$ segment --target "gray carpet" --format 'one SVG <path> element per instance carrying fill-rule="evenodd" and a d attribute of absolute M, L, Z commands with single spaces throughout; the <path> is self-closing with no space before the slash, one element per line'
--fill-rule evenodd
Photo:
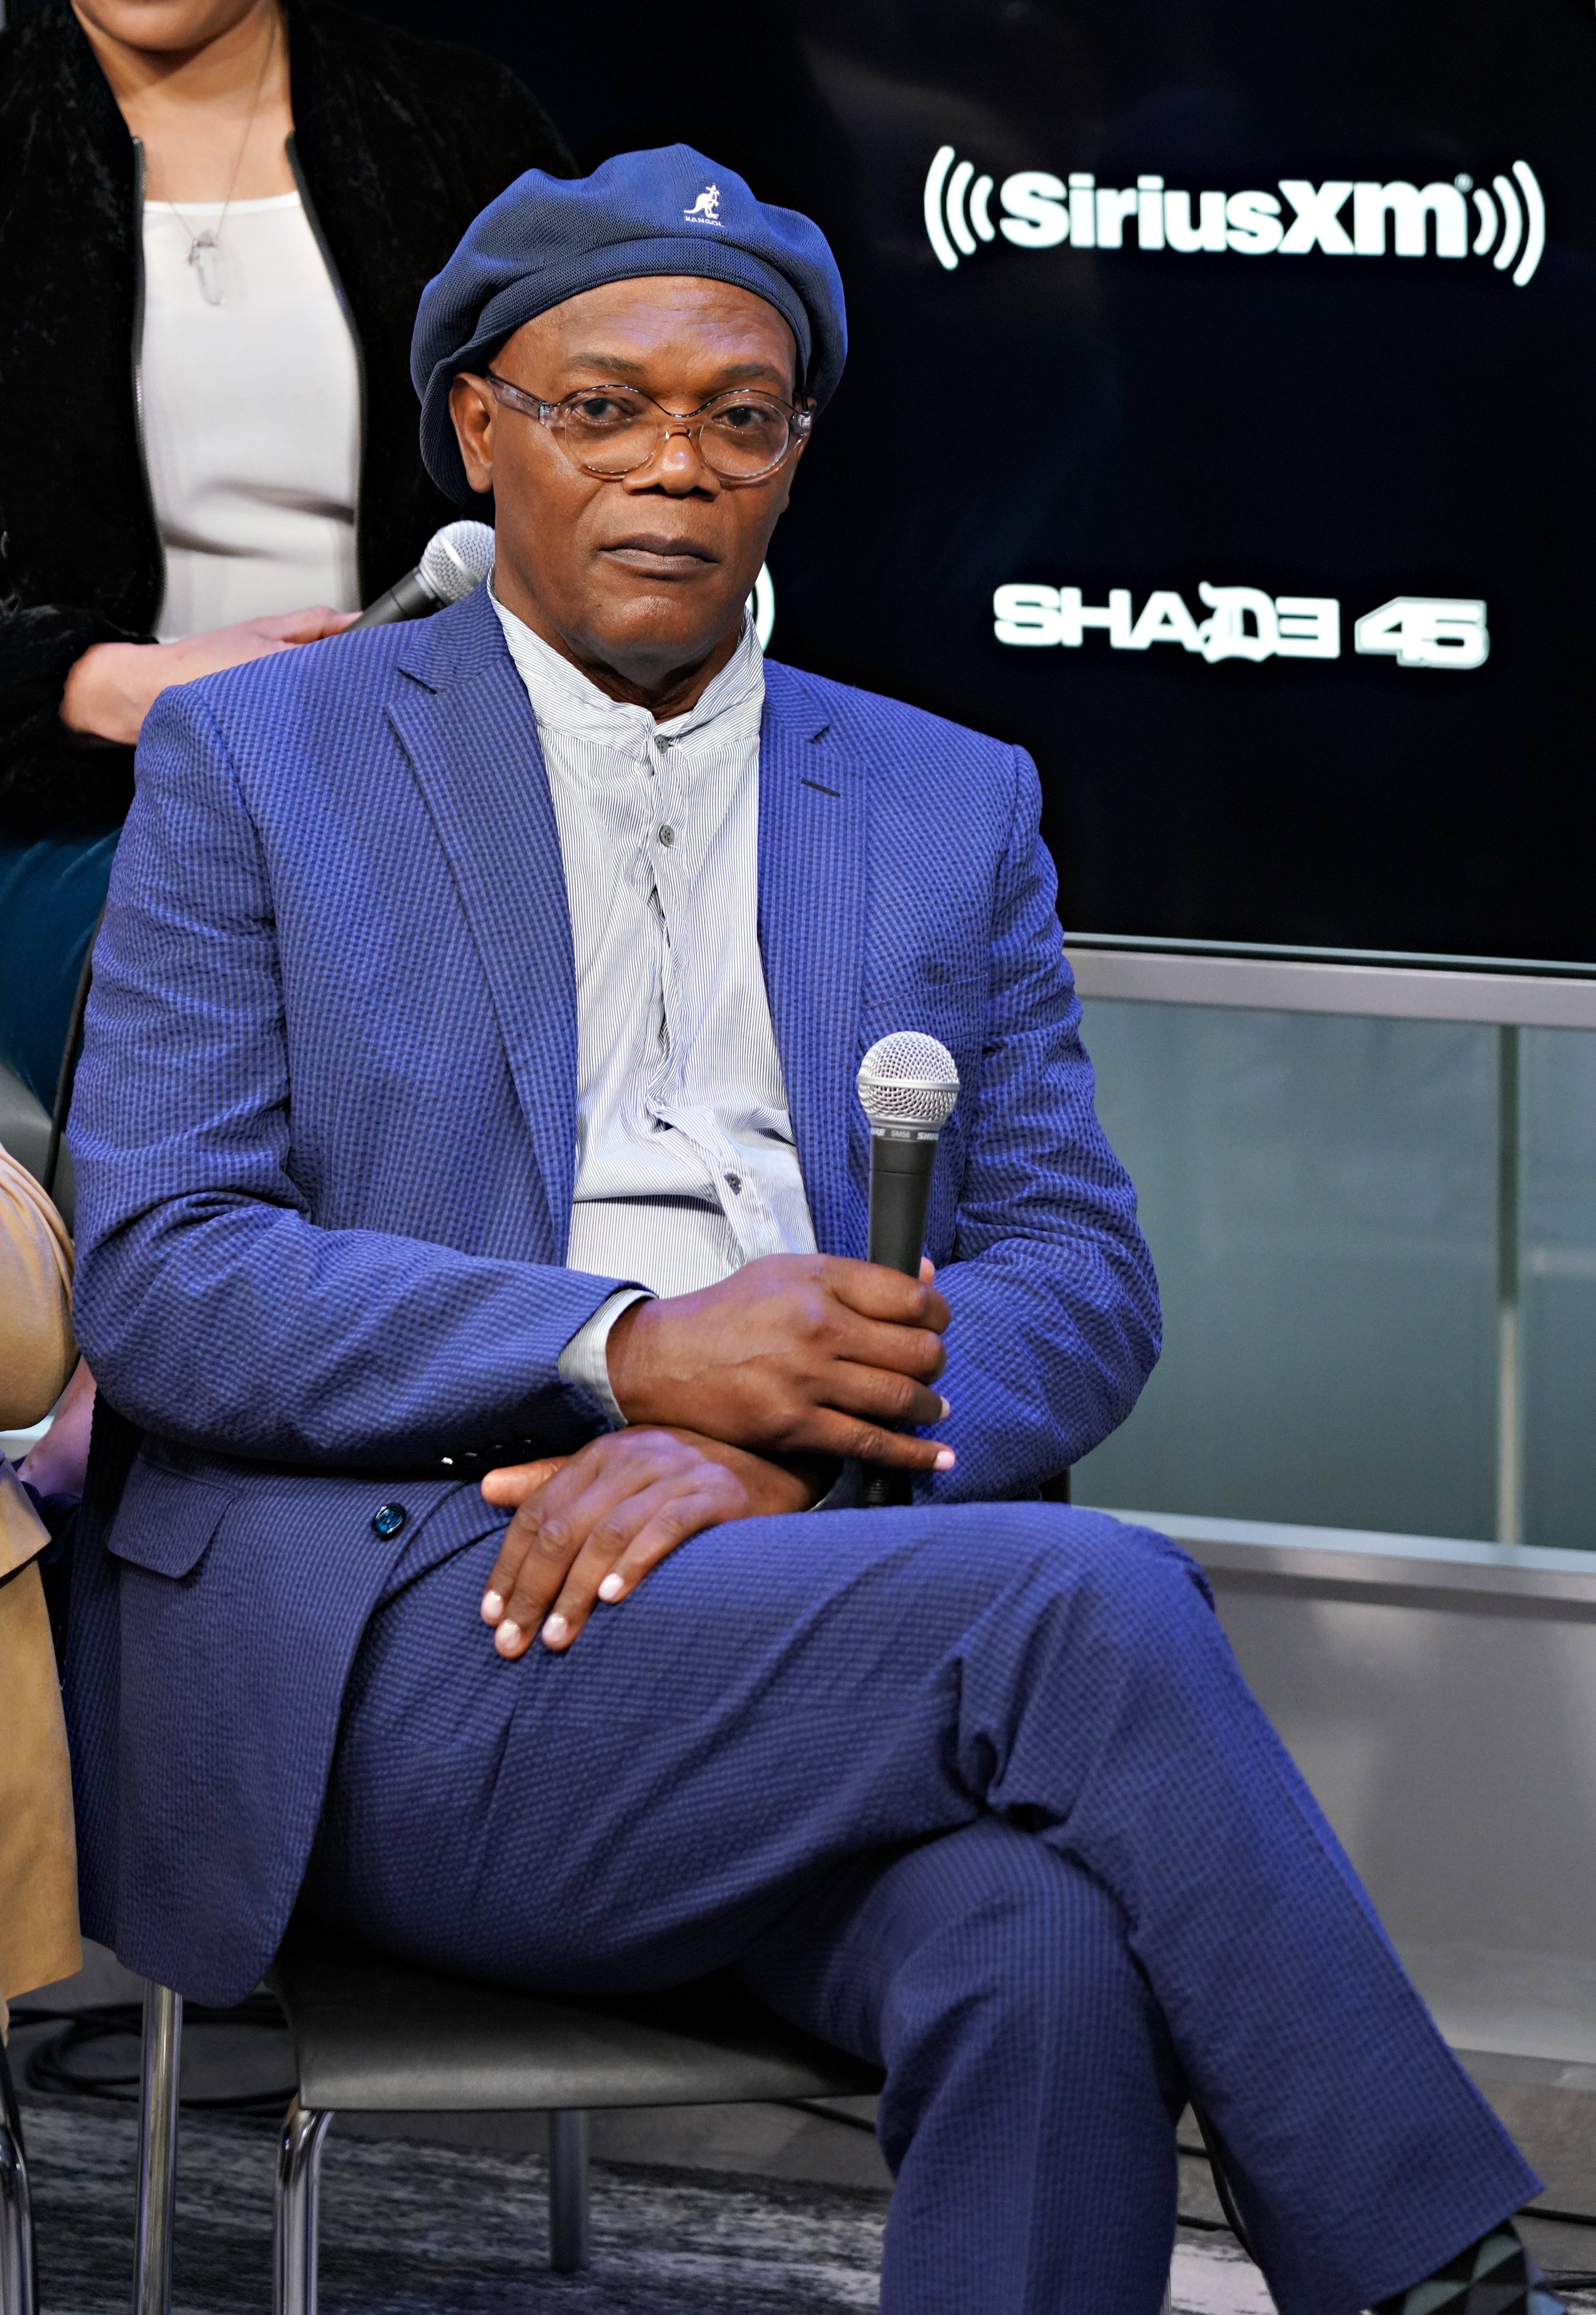
<path fill-rule="evenodd" d="M 545 2172 L 538 2157 L 477 2148 L 339 2137 L 335 2124 L 324 2161 L 321 2315 L 834 2315 L 875 2309 L 887 2195 L 862 2187 L 623 2163 L 593 2164 L 593 2266 L 580 2277 L 554 2277 L 546 2267 Z M 125 2315 L 129 2300 L 136 2127 L 130 2111 L 53 2097 L 23 2110 L 37 2215 L 41 2315 Z M 274 2125 L 190 2113 L 183 2117 L 179 2179 L 174 2315 L 265 2315 L 270 2307 Z M 1272 2315 L 1264 2280 L 1228 2235 L 1182 2226 L 1172 2273 L 1175 2315 Z M 1581 2315 L 1596 2315 L 1596 2296 L 1569 2298 Z"/>
<path fill-rule="evenodd" d="M 403 2141 L 339 2141 L 335 2124 L 324 2154 L 321 2228 L 323 2315 L 533 2314 L 541 2307 L 577 2315 L 822 2315 L 875 2307 L 886 2196 L 864 2190 L 597 2163 L 593 2166 L 593 2267 L 581 2277 L 554 2277 L 546 2268 L 545 2171 L 537 2158 Z M 135 2130 L 131 2116 L 106 2107 L 54 2100 L 29 2104 L 24 2115 L 39 2232 L 40 2304 L 45 2315 L 126 2315 L 130 2283 Z M 270 2304 L 274 2132 L 270 2124 L 187 2114 L 181 2141 L 174 2302 L 178 2315 L 260 2315 Z"/>

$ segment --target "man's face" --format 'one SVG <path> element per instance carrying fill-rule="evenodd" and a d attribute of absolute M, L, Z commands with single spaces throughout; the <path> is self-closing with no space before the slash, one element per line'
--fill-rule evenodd
<path fill-rule="evenodd" d="M 496 590 L 506 607 L 586 669 L 612 670 L 628 691 L 646 696 L 730 648 L 777 519 L 786 505 L 801 443 L 767 478 L 729 485 L 705 463 L 696 442 L 677 432 L 659 440 L 647 462 L 617 480 L 603 480 L 573 466 L 548 426 L 497 401 L 481 380 L 462 375 L 452 386 L 451 410 L 471 486 L 494 492 L 497 542 Z M 550 403 L 598 384 L 632 386 L 674 412 L 688 412 L 727 388 L 749 387 L 792 404 L 796 355 L 793 332 L 776 309 L 753 293 L 699 278 L 669 277 L 612 283 L 571 298 L 519 329 L 493 360 L 494 374 Z"/>

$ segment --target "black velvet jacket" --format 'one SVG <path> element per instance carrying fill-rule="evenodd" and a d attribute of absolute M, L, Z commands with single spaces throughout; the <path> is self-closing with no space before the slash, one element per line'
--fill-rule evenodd
<path fill-rule="evenodd" d="M 132 795 L 131 749 L 73 744 L 57 712 L 69 666 L 94 642 L 150 639 L 164 586 L 164 564 L 143 457 L 137 397 L 142 290 L 142 158 L 66 0 L 55 0 L 0 38 L 0 842 L 116 825 Z M 413 565 L 433 528 L 459 514 L 424 475 L 407 357 L 418 297 L 481 208 L 529 165 L 568 174 L 572 163 L 549 120 L 511 72 L 480 55 L 396 33 L 322 0 L 288 0 L 293 171 L 354 331 L 361 361 L 364 423 L 357 531 L 361 599 L 368 601 Z"/>

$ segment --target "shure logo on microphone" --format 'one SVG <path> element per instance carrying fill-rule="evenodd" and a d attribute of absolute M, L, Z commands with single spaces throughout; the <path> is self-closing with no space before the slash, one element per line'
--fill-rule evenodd
<path fill-rule="evenodd" d="M 1131 590 L 1113 587 L 1102 605 L 1086 604 L 1081 588 L 1022 584 L 1001 585 L 993 595 L 994 633 L 998 643 L 1015 647 L 1081 647 L 1088 632 L 1101 630 L 1113 651 L 1145 652 L 1156 644 L 1172 644 L 1212 664 L 1228 659 L 1258 663 L 1268 659 L 1336 660 L 1342 655 L 1342 608 L 1337 599 L 1271 595 L 1248 586 L 1216 587 L 1203 581 L 1197 591 L 1210 616 L 1199 621 L 1176 590 L 1153 590 L 1134 617 Z M 1466 671 L 1483 665 L 1490 652 L 1485 604 L 1476 599 L 1397 597 L 1357 618 L 1353 632 L 1353 650 L 1360 655 L 1390 656 L 1404 668 Z"/>
<path fill-rule="evenodd" d="M 1510 174 L 1494 174 L 1488 188 L 1464 173 L 1451 181 L 1430 182 L 1280 180 L 1277 191 L 1187 191 L 1167 188 L 1162 175 L 1142 174 L 1130 189 L 1100 186 L 1091 173 L 1027 170 L 1010 174 L 1000 184 L 944 144 L 934 155 L 924 184 L 924 217 L 927 235 L 940 263 L 950 271 L 998 236 L 1021 250 L 1073 249 L 1296 256 L 1316 252 L 1334 257 L 1485 258 L 1521 288 L 1531 279 L 1545 251 L 1546 211 L 1540 186 L 1528 162 L 1514 161 Z"/>

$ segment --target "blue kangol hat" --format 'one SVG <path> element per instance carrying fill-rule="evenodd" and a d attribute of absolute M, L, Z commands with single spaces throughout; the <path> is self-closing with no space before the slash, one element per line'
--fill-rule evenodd
<path fill-rule="evenodd" d="M 847 357 L 846 314 L 840 273 L 822 233 L 802 214 L 758 201 L 743 179 L 685 144 L 614 156 L 586 178 L 567 181 L 534 169 L 523 174 L 475 218 L 448 262 L 422 293 L 412 340 L 411 374 L 422 404 L 421 435 L 423 461 L 437 485 L 464 506 L 477 503 L 466 478 L 448 406 L 450 386 L 458 370 L 480 368 L 507 337 L 529 320 L 573 296 L 611 281 L 651 276 L 691 275 L 728 282 L 766 298 L 789 323 L 797 342 L 800 389 L 822 405 L 836 387 Z"/>

